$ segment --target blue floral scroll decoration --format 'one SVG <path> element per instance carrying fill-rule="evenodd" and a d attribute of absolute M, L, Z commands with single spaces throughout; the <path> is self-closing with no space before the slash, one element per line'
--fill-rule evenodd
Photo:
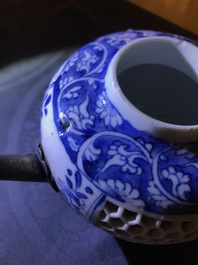
<path fill-rule="evenodd" d="M 191 149 L 192 144 L 180 145 L 175 145 L 154 137 L 146 132 L 138 131 L 126 120 L 122 117 L 117 108 L 108 98 L 104 81 L 109 64 L 116 53 L 125 45 L 139 38 L 152 37 L 166 37 L 182 39 L 183 38 L 171 35 L 147 31 L 136 31 L 131 30 L 105 36 L 83 47 L 68 59 L 50 85 L 53 89 L 53 99 L 54 121 L 65 149 L 76 169 L 74 174 L 69 166 L 65 176 L 65 183 L 60 182 L 67 198 L 79 213 L 83 207 L 85 209 L 88 198 L 88 194 L 93 195 L 95 191 L 91 186 L 92 185 L 104 195 L 142 210 L 162 214 L 172 214 L 194 212 L 198 212 L 198 158 Z M 90 186 L 83 187 L 82 178 L 86 178 Z M 48 104 L 48 98 L 44 104 Z M 47 110 L 43 111 L 47 116 Z"/>

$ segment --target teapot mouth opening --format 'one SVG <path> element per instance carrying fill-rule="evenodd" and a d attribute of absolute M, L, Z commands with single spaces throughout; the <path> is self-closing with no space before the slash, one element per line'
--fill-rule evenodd
<path fill-rule="evenodd" d="M 138 39 L 120 49 L 111 62 L 107 75 L 106 81 L 108 86 L 111 78 L 111 88 L 107 90 L 108 95 L 121 113 L 126 119 L 130 120 L 132 125 L 139 130 L 147 131 L 168 141 L 181 142 L 187 142 L 198 141 L 198 112 L 198 47 L 187 40 L 176 36 L 165 37 L 160 35 L 159 37 L 154 37 Z M 117 95 L 122 104 L 118 104 Z"/>

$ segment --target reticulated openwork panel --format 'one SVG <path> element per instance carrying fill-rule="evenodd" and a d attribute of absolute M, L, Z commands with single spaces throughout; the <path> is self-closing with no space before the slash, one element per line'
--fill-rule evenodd
<path fill-rule="evenodd" d="M 174 221 L 166 220 L 161 220 L 160 216 L 157 218 L 151 217 L 141 213 L 137 213 L 128 210 L 113 203 L 107 200 L 103 209 L 100 213 L 96 222 L 96 226 L 97 226 L 116 237 L 124 239 L 131 242 L 149 244 L 171 244 L 194 240 L 198 239 L 198 223 L 194 220 L 189 219 L 185 217 L 185 221 L 180 220 L 176 218 Z"/>

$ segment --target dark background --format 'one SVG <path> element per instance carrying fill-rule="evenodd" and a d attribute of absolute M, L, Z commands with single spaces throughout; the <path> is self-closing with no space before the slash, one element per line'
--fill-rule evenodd
<path fill-rule="evenodd" d="M 24 0 L 8 0 L 4 1 L 0 1 L 0 34 L 1 38 L 0 45 L 0 49 L 3 53 L 1 55 L 1 64 L 5 64 L 11 61 L 20 59 L 22 57 L 29 56 L 44 52 L 71 46 L 81 45 L 97 37 L 105 34 L 130 28 L 147 29 L 158 30 L 175 33 L 193 38 L 194 36 L 188 32 L 161 19 L 123 0 L 102 0 L 98 1 L 84 0 L 44 0 L 40 1 Z"/>

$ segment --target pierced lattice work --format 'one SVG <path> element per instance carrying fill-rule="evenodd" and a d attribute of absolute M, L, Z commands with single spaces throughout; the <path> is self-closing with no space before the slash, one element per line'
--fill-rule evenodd
<path fill-rule="evenodd" d="M 198 239 L 198 222 L 190 220 L 188 221 L 183 221 L 179 220 L 173 221 L 166 221 L 149 217 L 143 214 L 133 212 L 116 205 L 108 201 L 107 201 L 103 209 L 100 213 L 97 220 L 96 225 L 101 228 L 115 236 L 126 240 L 138 243 L 151 244 L 171 244 L 186 241 L 194 240 Z"/>

